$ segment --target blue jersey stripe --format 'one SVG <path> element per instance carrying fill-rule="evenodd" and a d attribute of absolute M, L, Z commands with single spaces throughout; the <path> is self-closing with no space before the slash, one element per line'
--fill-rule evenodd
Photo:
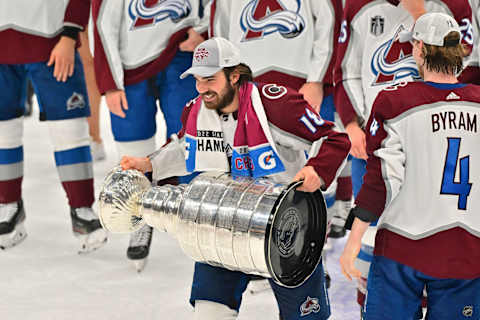
<path fill-rule="evenodd" d="M 10 149 L 0 149 L 0 164 L 11 164 L 21 162 L 23 161 L 23 146 L 18 147 Z"/>
<path fill-rule="evenodd" d="M 91 154 L 89 145 L 76 148 L 72 149 L 63 151 L 59 151 L 54 153 L 56 165 L 59 166 L 76 164 L 78 163 L 91 162 L 92 160 Z"/>

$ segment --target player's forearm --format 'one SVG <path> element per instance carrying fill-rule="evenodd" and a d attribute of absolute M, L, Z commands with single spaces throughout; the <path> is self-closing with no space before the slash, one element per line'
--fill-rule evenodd
<path fill-rule="evenodd" d="M 326 139 L 322 142 L 317 154 L 312 156 L 308 161 L 306 165 L 312 166 L 325 183 L 325 189 L 329 187 L 332 182 L 334 181 L 335 177 L 339 175 L 344 165 L 349 152 L 351 145 L 347 135 L 333 130 L 328 130 Z"/>

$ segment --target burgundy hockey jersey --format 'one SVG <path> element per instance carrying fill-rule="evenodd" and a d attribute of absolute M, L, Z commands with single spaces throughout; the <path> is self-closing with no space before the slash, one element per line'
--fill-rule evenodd
<path fill-rule="evenodd" d="M 391 259 L 414 268 L 430 276 L 441 278 L 471 279 L 480 277 L 480 169 L 478 165 L 480 161 L 480 87 L 470 84 L 440 84 L 425 82 L 409 82 L 390 87 L 379 93 L 366 128 L 368 160 L 364 183 L 355 202 L 358 207 L 379 217 L 374 253 Z"/>
<path fill-rule="evenodd" d="M 408 42 L 402 44 L 399 40 L 400 32 L 411 29 L 414 21 L 411 15 L 396 0 L 347 0 L 345 5 L 344 14 L 339 38 L 338 53 L 334 74 L 335 88 L 335 104 L 342 121 L 345 125 L 357 118 L 363 126 L 368 120 L 373 102 L 379 91 L 398 82 L 419 79 L 418 69 L 412 55 L 412 45 Z M 457 21 L 462 31 L 462 41 L 471 48 L 473 43 L 472 20 L 472 13 L 468 0 L 425 0 L 425 7 L 428 12 L 442 12 L 453 16 Z"/>
<path fill-rule="evenodd" d="M 0 42 L 3 45 L 0 51 L 0 64 L 17 64 L 47 61 L 53 48 L 60 38 L 60 34 L 65 26 L 75 27 L 82 31 L 88 21 L 90 6 L 90 0 L 45 0 L 41 1 L 23 0 L 16 0 L 12 1 L 0 1 Z"/>
<path fill-rule="evenodd" d="M 288 88 L 271 84 L 256 84 L 264 110 L 267 122 L 266 135 L 271 137 L 280 158 L 285 167 L 285 171 L 281 173 L 272 175 L 273 180 L 283 183 L 289 183 L 296 173 L 306 165 L 312 166 L 325 183 L 326 187 L 330 186 L 341 169 L 347 157 L 350 147 L 350 143 L 346 134 L 336 131 L 333 123 L 323 120 L 306 102 L 301 94 Z M 190 115 L 191 107 L 195 101 L 191 101 L 184 109 L 182 116 L 183 127 L 177 136 L 158 151 L 152 159 L 154 179 L 159 180 L 171 176 L 188 174 L 185 164 L 185 131 L 187 120 Z M 221 139 L 225 138 L 225 132 L 218 132 L 212 135 Z M 289 110 L 288 115 L 285 114 L 285 107 Z M 197 144 L 197 148 L 201 145 L 206 144 Z M 224 145 L 218 142 L 218 146 Z"/>

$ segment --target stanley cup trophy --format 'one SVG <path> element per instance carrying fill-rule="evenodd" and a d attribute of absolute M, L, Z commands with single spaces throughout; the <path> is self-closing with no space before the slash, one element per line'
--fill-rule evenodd
<path fill-rule="evenodd" d="M 326 208 L 321 192 L 308 193 L 296 191 L 301 181 L 287 185 L 277 184 L 268 179 L 234 178 L 224 173 L 205 173 L 198 176 L 188 185 L 152 187 L 150 182 L 141 172 L 134 170 L 122 171 L 121 167 L 116 167 L 107 175 L 99 198 L 100 220 L 104 228 L 112 232 L 121 233 L 130 233 L 142 227 L 145 223 L 170 234 L 176 238 L 185 253 L 196 261 L 237 271 L 271 278 L 280 285 L 291 288 L 299 286 L 308 279 L 315 269 L 320 260 L 326 233 Z"/>

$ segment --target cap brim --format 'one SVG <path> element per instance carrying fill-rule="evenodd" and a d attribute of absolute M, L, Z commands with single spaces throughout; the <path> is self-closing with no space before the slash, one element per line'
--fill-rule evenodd
<path fill-rule="evenodd" d="M 399 35 L 399 41 L 403 43 L 406 42 L 412 41 L 413 39 L 413 31 L 401 31 Z"/>
<path fill-rule="evenodd" d="M 190 68 L 180 75 L 180 79 L 184 79 L 185 78 L 189 75 L 194 75 L 202 77 L 208 77 L 213 75 L 222 69 L 222 67 L 202 66 L 195 66 L 197 67 L 192 67 Z"/>

